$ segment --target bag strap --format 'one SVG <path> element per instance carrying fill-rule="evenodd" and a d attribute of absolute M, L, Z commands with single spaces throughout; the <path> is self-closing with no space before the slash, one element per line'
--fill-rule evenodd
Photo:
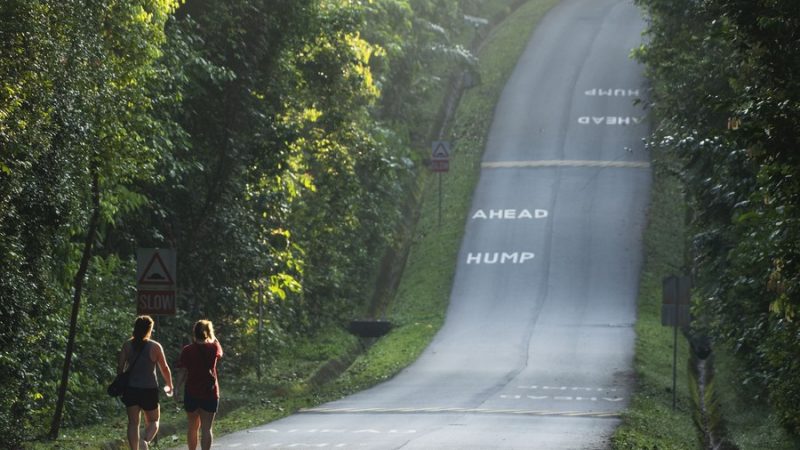
<path fill-rule="evenodd" d="M 129 366 L 127 371 L 132 371 L 132 370 L 139 358 L 139 357 L 144 350 L 147 345 L 147 342 L 143 342 L 142 349 L 141 348 L 134 359 L 133 363 Z M 133 344 L 131 344 L 132 349 L 133 348 Z"/>

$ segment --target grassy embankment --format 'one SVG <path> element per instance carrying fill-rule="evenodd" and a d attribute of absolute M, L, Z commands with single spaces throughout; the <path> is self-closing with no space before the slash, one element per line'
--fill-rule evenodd
<path fill-rule="evenodd" d="M 685 338 L 679 334 L 677 364 L 677 408 L 672 410 L 672 397 L 673 328 L 661 326 L 662 279 L 667 276 L 681 274 L 684 260 L 684 229 L 685 207 L 679 181 L 666 170 L 662 161 L 654 159 L 654 177 L 648 225 L 644 238 L 645 261 L 640 281 L 638 308 L 635 366 L 637 386 L 629 408 L 625 413 L 623 423 L 614 435 L 613 449 L 657 449 L 661 450 L 676 449 L 686 450 L 700 448 L 696 430 L 691 417 L 692 408 L 687 377 L 688 344 Z"/>
<path fill-rule="evenodd" d="M 672 329 L 660 325 L 661 285 L 664 276 L 682 273 L 686 241 L 685 206 L 681 183 L 667 166 L 674 168 L 676 164 L 668 155 L 654 155 L 654 177 L 648 227 L 644 236 L 645 250 L 645 264 L 642 272 L 638 305 L 637 335 L 635 365 L 637 376 L 637 387 L 629 409 L 624 415 L 623 425 L 617 430 L 613 440 L 613 449 L 689 450 L 702 448 L 701 437 L 693 422 L 694 408 L 691 398 L 688 374 L 689 345 L 683 335 L 679 335 L 678 370 L 678 403 L 676 411 L 672 411 Z M 729 350 L 720 345 L 714 349 L 714 379 L 712 389 L 717 395 L 719 411 L 726 428 L 726 437 L 741 450 L 788 450 L 800 448 L 798 440 L 789 436 L 780 426 L 775 416 L 764 402 L 753 400 L 753 396 L 737 377 L 736 362 Z"/>
<path fill-rule="evenodd" d="M 693 422 L 694 406 L 691 400 L 688 375 L 689 348 L 685 338 L 679 334 L 678 373 L 678 403 L 676 412 L 672 410 L 672 328 L 660 326 L 661 281 L 666 275 L 682 273 L 683 249 L 686 241 L 684 221 L 685 207 L 680 181 L 665 166 L 674 166 L 667 155 L 654 155 L 654 179 L 648 226 L 644 239 L 646 253 L 639 294 L 635 367 L 637 375 L 637 388 L 630 407 L 624 415 L 623 425 L 617 430 L 613 440 L 615 449 L 631 449 L 685 450 L 702 448 L 700 435 Z M 718 397 L 718 407 L 725 425 L 727 438 L 741 450 L 788 450 L 800 448 L 800 442 L 789 436 L 779 425 L 774 415 L 763 401 L 755 401 L 737 377 L 736 361 L 727 349 L 719 345 L 714 351 L 715 376 L 712 388 Z"/>
<path fill-rule="evenodd" d="M 715 360 L 716 374 L 715 378 L 716 388 L 719 398 L 722 415 L 727 429 L 727 437 L 741 450 L 795 450 L 800 449 L 800 438 L 791 436 L 781 427 L 777 418 L 765 402 L 753 400 L 755 393 L 741 382 L 737 375 L 738 369 L 736 361 L 729 350 L 725 348 L 717 348 Z"/>

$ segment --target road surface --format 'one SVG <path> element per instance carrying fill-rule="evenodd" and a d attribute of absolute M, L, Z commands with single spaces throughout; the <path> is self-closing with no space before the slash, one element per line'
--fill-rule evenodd
<path fill-rule="evenodd" d="M 496 110 L 460 253 L 445 325 L 419 360 L 394 378 L 371 389 L 257 428 L 217 438 L 215 448 L 473 449 L 605 449 L 631 394 L 635 307 L 643 248 L 641 240 L 650 188 L 650 169 L 642 141 L 649 130 L 633 100 L 645 94 L 641 68 L 628 58 L 630 50 L 640 44 L 643 21 L 631 0 L 564 0 L 542 20 L 508 82 Z"/>

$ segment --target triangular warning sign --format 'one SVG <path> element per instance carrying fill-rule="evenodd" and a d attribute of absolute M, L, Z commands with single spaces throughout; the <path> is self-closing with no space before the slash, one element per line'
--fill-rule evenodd
<path fill-rule="evenodd" d="M 158 252 L 155 252 L 150 260 L 147 264 L 139 280 L 139 285 L 158 285 L 162 286 L 167 285 L 174 285 L 173 279 Z"/>
<path fill-rule="evenodd" d="M 447 159 L 449 156 L 449 152 L 448 147 L 446 143 L 441 141 L 436 143 L 432 153 L 432 158 L 439 159 Z"/>

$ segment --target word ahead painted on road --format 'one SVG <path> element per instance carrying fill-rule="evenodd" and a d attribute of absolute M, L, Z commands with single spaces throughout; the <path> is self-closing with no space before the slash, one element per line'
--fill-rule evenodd
<path fill-rule="evenodd" d="M 487 220 L 508 220 L 531 219 L 543 219 L 548 217 L 548 210 L 536 209 L 532 211 L 528 209 L 487 209 L 489 210 L 479 209 L 470 217 L 474 220 L 482 219 Z"/>
<path fill-rule="evenodd" d="M 479 252 L 477 253 L 469 252 L 465 263 L 470 264 L 523 264 L 535 258 L 535 254 L 531 252 Z"/>
<path fill-rule="evenodd" d="M 176 251 L 168 249 L 137 249 L 137 314 L 162 315 L 174 315 L 176 311 Z"/>

